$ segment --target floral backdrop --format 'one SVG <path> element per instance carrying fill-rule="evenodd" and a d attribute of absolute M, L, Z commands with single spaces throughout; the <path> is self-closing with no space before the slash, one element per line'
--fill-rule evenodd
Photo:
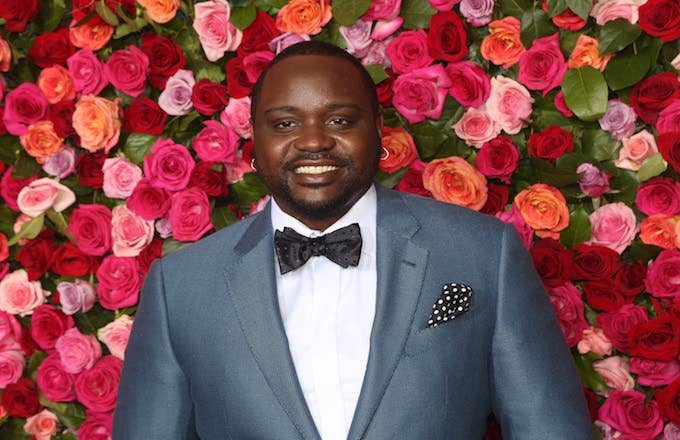
<path fill-rule="evenodd" d="M 252 143 L 248 141 L 249 93 L 261 70 L 284 47 L 309 38 L 333 42 L 362 60 L 374 79 L 386 119 L 379 183 L 491 214 L 516 226 L 542 277 L 581 376 L 596 430 L 602 438 L 680 440 L 680 1 L 674 0 L 387 0 L 81 0 L 1 0 L 0 9 L 0 439 L 108 439 L 124 353 L 141 286 L 151 262 L 263 208 L 267 192 L 251 169 Z M 490 422 L 489 438 L 498 438 L 498 427 Z"/>

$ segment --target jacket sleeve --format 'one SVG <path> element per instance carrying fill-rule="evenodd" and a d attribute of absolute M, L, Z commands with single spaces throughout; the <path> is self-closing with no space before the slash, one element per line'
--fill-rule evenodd
<path fill-rule="evenodd" d="M 504 439 L 539 440 L 593 440 L 593 430 L 581 385 L 572 357 L 557 322 L 554 311 L 542 283 L 533 266 L 531 258 L 521 243 L 513 227 L 507 224 L 503 235 L 498 278 L 498 292 L 495 327 L 493 335 L 491 359 L 491 387 L 495 414 L 500 423 Z"/>
<path fill-rule="evenodd" d="M 188 382 L 174 354 L 168 323 L 168 318 L 161 260 L 156 260 L 149 271 L 141 295 L 140 304 L 134 320 L 133 327 L 125 354 L 124 366 L 119 387 L 117 405 L 114 416 L 113 440 L 150 440 L 161 439 L 165 440 L 194 439 L 198 438 L 194 430 L 192 406 Z"/>

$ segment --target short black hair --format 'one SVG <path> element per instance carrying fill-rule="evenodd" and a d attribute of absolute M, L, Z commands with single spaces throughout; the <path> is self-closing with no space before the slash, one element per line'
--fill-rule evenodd
<path fill-rule="evenodd" d="M 271 68 L 279 62 L 283 60 L 294 56 L 315 55 L 321 55 L 340 58 L 349 61 L 356 69 L 359 73 L 364 87 L 368 95 L 374 115 L 378 115 L 379 104 L 375 85 L 369 73 L 358 59 L 345 50 L 332 44 L 316 40 L 300 42 L 287 47 L 273 58 L 263 71 L 253 86 L 251 94 L 251 120 L 255 119 L 256 108 L 261 91 L 262 85 Z"/>

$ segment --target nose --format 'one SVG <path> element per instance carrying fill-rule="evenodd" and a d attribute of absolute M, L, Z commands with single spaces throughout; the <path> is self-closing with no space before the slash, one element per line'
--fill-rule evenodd
<path fill-rule="evenodd" d="M 334 146 L 334 139 L 326 131 L 326 127 L 321 123 L 310 123 L 304 125 L 299 133 L 299 135 L 295 142 L 295 147 L 300 150 L 309 151 L 322 151 L 330 149 Z"/>

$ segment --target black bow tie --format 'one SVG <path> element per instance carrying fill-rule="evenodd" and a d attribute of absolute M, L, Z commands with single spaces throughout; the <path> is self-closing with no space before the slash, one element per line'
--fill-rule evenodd
<path fill-rule="evenodd" d="M 358 265 L 361 253 L 362 241 L 359 225 L 355 223 L 319 237 L 309 238 L 298 233 L 293 229 L 286 226 L 282 232 L 276 229 L 274 239 L 281 275 L 301 267 L 306 263 L 311 256 L 325 256 L 330 260 L 344 268 Z"/>

